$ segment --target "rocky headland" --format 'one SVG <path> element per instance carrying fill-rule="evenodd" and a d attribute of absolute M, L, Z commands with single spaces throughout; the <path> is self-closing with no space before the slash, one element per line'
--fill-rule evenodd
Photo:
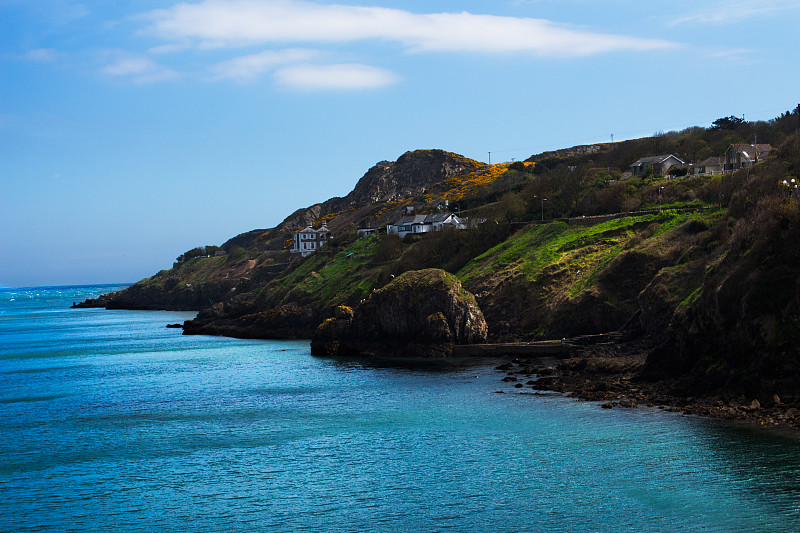
<path fill-rule="evenodd" d="M 691 131 L 609 145 L 594 145 L 541 154 L 513 164 L 487 165 L 436 149 L 404 153 L 396 162 L 379 162 L 360 179 L 350 194 L 296 211 L 275 228 L 244 233 L 221 245 L 223 255 L 180 260 L 172 267 L 123 291 L 78 305 L 139 309 L 197 309 L 198 317 L 184 324 L 184 333 L 260 338 L 313 338 L 312 351 L 322 355 L 448 356 L 458 346 L 488 342 L 500 347 L 504 343 L 558 342 L 559 359 L 546 363 L 521 356 L 508 370 L 513 389 L 557 390 L 613 407 L 652 404 L 710 416 L 756 420 L 796 427 L 800 378 L 800 195 L 783 184 L 800 173 L 800 135 L 784 136 L 779 149 L 757 165 L 731 173 L 674 179 L 668 176 L 628 177 L 620 172 L 635 158 L 671 150 L 688 159 L 681 147 L 694 146 L 724 150 L 728 133 L 698 128 Z M 469 219 L 469 229 L 400 237 L 381 234 L 358 238 L 356 227 L 380 228 L 409 212 L 440 212 L 450 205 Z M 318 252 L 303 259 L 289 254 L 286 242 L 300 227 L 326 222 L 334 237 Z"/>
<path fill-rule="evenodd" d="M 473 295 L 464 289 L 456 277 L 439 269 L 425 269 L 405 273 L 382 288 L 373 292 L 354 309 L 339 305 L 334 317 L 326 319 L 316 330 L 312 339 L 311 350 L 313 355 L 380 356 L 401 357 L 445 357 L 451 355 L 453 345 L 483 342 L 487 336 L 487 325 Z"/>

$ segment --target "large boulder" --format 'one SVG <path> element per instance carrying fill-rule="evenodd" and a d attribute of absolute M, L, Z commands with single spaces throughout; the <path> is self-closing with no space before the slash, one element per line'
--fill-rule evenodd
<path fill-rule="evenodd" d="M 316 355 L 373 355 L 426 357 L 449 356 L 454 344 L 466 344 L 484 342 L 487 335 L 487 325 L 473 295 L 464 289 L 456 277 L 437 268 L 406 272 L 381 289 L 374 292 L 355 309 L 338 308 L 335 317 L 327 319 L 318 327 L 312 340 L 312 353 Z"/>

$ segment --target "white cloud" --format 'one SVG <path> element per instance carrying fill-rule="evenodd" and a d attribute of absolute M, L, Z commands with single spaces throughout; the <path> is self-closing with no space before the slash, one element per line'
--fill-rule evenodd
<path fill-rule="evenodd" d="M 127 79 L 138 84 L 144 84 L 171 80 L 177 78 L 178 74 L 173 70 L 158 64 L 148 57 L 139 55 L 122 55 L 101 70 L 104 74 Z"/>
<path fill-rule="evenodd" d="M 32 61 L 39 62 L 47 62 L 52 61 L 56 59 L 57 54 L 56 50 L 48 48 L 42 48 L 40 49 L 35 49 L 28 51 L 25 55 L 25 59 Z"/>
<path fill-rule="evenodd" d="M 152 22 L 147 32 L 169 41 L 183 42 L 188 39 L 201 48 L 229 47 L 268 43 L 324 42 L 349 42 L 361 40 L 377 40 L 398 43 L 412 51 L 508 53 L 520 52 L 543 56 L 581 56 L 621 50 L 655 50 L 676 46 L 666 41 L 598 33 L 575 29 L 543 19 L 506 17 L 463 13 L 418 14 L 396 9 L 340 5 L 324 5 L 301 0 L 206 0 L 196 4 L 181 3 L 170 8 L 151 12 L 146 17 Z"/>
<path fill-rule="evenodd" d="M 320 51 L 303 49 L 289 49 L 277 51 L 269 50 L 254 54 L 239 57 L 215 64 L 211 68 L 214 79 L 231 79 L 241 82 L 248 82 L 277 67 L 283 65 L 306 62 L 322 55 Z"/>
<path fill-rule="evenodd" d="M 720 59 L 740 63 L 756 63 L 753 59 L 753 50 L 742 48 L 730 48 L 728 49 L 720 49 L 707 53 L 704 57 L 711 59 Z"/>
<path fill-rule="evenodd" d="M 757 1 L 747 0 L 726 0 L 715 3 L 673 20 L 668 25 L 673 26 L 687 24 L 721 25 L 740 22 L 752 18 L 773 15 L 783 11 L 799 9 L 800 5 L 796 0 L 761 0 Z"/>
<path fill-rule="evenodd" d="M 337 64 L 333 65 L 291 65 L 278 69 L 275 74 L 278 85 L 285 88 L 313 91 L 320 90 L 355 89 L 368 89 L 384 87 L 396 83 L 399 79 L 394 73 L 380 68 L 358 64 Z"/>

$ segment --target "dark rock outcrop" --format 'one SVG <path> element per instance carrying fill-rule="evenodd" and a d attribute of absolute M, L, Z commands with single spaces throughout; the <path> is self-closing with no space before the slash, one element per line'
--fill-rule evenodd
<path fill-rule="evenodd" d="M 141 282 L 115 293 L 111 293 L 73 305 L 72 308 L 97 308 L 139 310 L 156 310 L 189 311 L 197 310 L 226 298 L 231 295 L 231 290 L 235 288 L 238 280 L 224 280 L 217 283 L 210 283 L 199 285 L 182 282 L 173 278 L 162 284 Z"/>
<path fill-rule="evenodd" d="M 437 268 L 406 272 L 380 290 L 375 291 L 354 310 L 343 306 L 338 308 L 335 317 L 327 319 L 317 328 L 312 341 L 312 355 L 369 355 L 419 357 L 443 357 L 451 354 L 453 345 L 483 342 L 487 335 L 486 323 L 473 295 L 464 289 L 456 277 Z"/>
<path fill-rule="evenodd" d="M 279 307 L 242 314 L 232 313 L 227 302 L 220 302 L 201 311 L 196 318 L 185 322 L 183 327 L 185 335 L 212 335 L 239 338 L 280 339 L 307 339 L 312 335 L 315 325 L 319 323 L 319 316 L 315 311 L 308 308 L 291 304 L 283 305 Z"/>

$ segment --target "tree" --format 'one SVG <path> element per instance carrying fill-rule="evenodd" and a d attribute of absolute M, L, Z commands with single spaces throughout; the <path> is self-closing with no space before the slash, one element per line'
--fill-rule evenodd
<path fill-rule="evenodd" d="M 686 176 L 688 173 L 688 168 L 686 167 L 680 167 L 674 166 L 669 169 L 668 174 L 671 176 L 679 177 Z"/>
<path fill-rule="evenodd" d="M 178 263 L 192 259 L 197 257 L 206 256 L 207 254 L 205 247 L 196 247 L 186 252 L 179 256 L 176 260 Z"/>
<path fill-rule="evenodd" d="M 744 119 L 733 116 L 726 117 L 720 118 L 714 121 L 710 129 L 715 130 L 734 130 L 745 122 Z"/>

